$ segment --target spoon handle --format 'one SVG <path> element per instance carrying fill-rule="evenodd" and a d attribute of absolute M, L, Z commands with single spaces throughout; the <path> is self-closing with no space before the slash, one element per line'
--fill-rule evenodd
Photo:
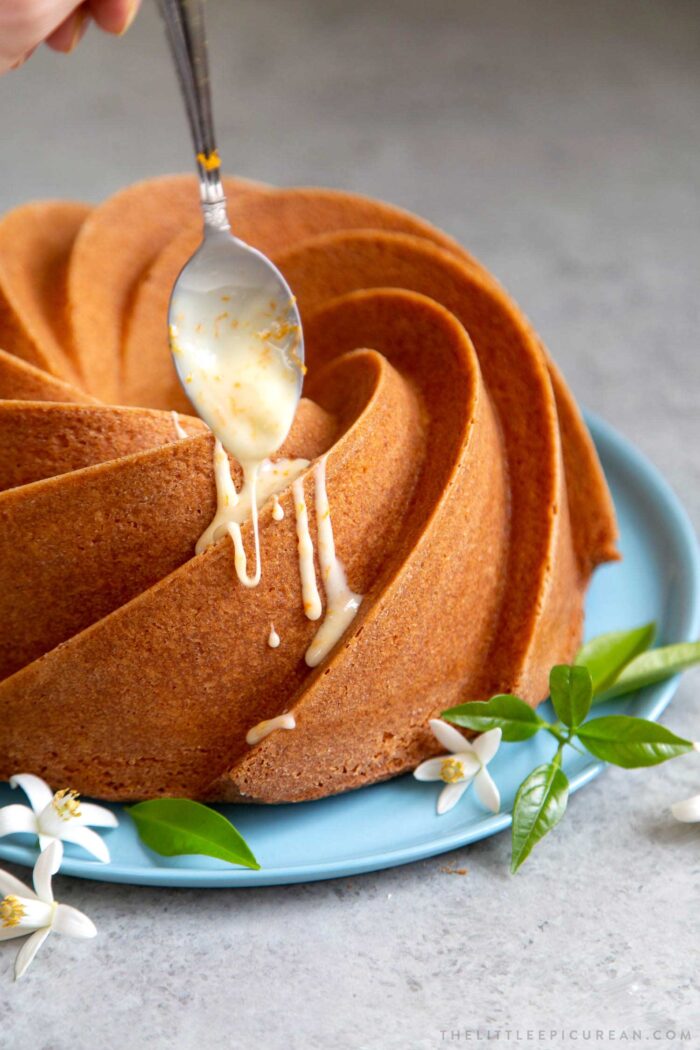
<path fill-rule="evenodd" d="M 206 229 L 229 230 L 226 208 L 226 201 L 221 180 L 219 155 L 216 148 L 211 100 L 205 23 L 202 0 L 157 0 L 163 18 L 186 109 L 196 155 L 201 201 Z"/>

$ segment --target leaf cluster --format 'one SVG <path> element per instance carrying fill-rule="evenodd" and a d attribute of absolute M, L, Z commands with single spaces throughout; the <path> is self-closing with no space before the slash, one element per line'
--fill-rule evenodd
<path fill-rule="evenodd" d="M 560 822 L 566 810 L 570 785 L 561 765 L 564 747 L 584 748 L 596 758 L 628 769 L 655 765 L 693 750 L 694 745 L 656 722 L 625 715 L 589 717 L 595 705 L 657 683 L 700 661 L 700 641 L 650 649 L 655 633 L 655 624 L 601 635 L 583 646 L 572 665 L 553 666 L 549 677 L 550 695 L 557 721 L 547 721 L 516 695 L 500 694 L 485 702 L 468 702 L 443 712 L 443 719 L 479 733 L 499 726 L 504 742 L 524 741 L 544 730 L 557 741 L 556 753 L 550 761 L 538 766 L 523 781 L 516 794 L 513 811 L 511 871 L 516 872 L 538 842 Z"/>

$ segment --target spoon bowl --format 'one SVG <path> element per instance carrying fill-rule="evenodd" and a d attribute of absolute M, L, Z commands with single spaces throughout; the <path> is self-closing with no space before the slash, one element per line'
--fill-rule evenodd
<path fill-rule="evenodd" d="M 259 461 L 275 453 L 290 430 L 301 394 L 305 366 L 301 321 L 294 297 L 282 274 L 264 255 L 223 230 L 207 228 L 203 243 L 181 272 L 171 295 L 168 318 L 171 348 L 175 367 L 184 389 L 199 414 L 240 463 Z"/>

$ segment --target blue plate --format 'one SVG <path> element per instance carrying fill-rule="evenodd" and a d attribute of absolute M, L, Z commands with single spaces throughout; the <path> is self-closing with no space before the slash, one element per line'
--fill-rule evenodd
<path fill-rule="evenodd" d="M 62 873 L 107 881 L 164 886 L 236 887 L 284 884 L 351 875 L 406 863 L 462 846 L 508 828 L 516 788 L 532 768 L 551 755 L 554 742 L 544 733 L 529 741 L 503 746 L 490 768 L 501 791 L 504 811 L 496 816 L 486 814 L 470 791 L 453 811 L 439 818 L 434 810 L 439 785 L 419 783 L 409 776 L 322 801 L 269 807 L 222 805 L 221 810 L 245 836 L 263 868 L 257 872 L 235 868 L 205 857 L 161 858 L 141 844 L 130 819 L 115 805 L 121 826 L 105 834 L 113 859 L 109 865 L 94 862 L 74 847 L 67 845 Z M 609 481 L 619 517 L 623 561 L 598 570 L 588 595 L 586 624 L 588 636 L 657 620 L 661 644 L 696 639 L 700 628 L 700 559 L 694 533 L 680 502 L 654 467 L 630 444 L 600 420 L 588 420 Z M 647 718 L 657 718 L 672 698 L 677 683 L 673 679 L 606 706 L 601 711 L 633 712 Z M 604 764 L 567 749 L 564 766 L 575 791 L 601 772 Z M 27 835 L 0 839 L 0 858 L 32 866 L 37 853 Z M 23 800 L 20 792 L 0 785 L 0 805 Z"/>

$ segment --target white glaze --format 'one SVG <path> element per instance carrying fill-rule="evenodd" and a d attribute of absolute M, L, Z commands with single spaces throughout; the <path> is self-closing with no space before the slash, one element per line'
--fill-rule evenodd
<path fill-rule="evenodd" d="M 322 456 L 314 468 L 315 496 L 315 506 L 317 526 L 318 554 L 326 600 L 326 612 L 322 622 L 305 654 L 305 660 L 308 666 L 315 667 L 324 659 L 339 640 L 356 615 L 362 601 L 362 596 L 356 594 L 349 588 L 343 566 L 336 554 L 326 483 L 326 456 Z"/>
<path fill-rule="evenodd" d="M 278 496 L 275 492 L 273 495 L 273 505 L 272 516 L 275 521 L 279 521 L 283 520 L 285 515 L 284 510 L 281 505 Z"/>
<path fill-rule="evenodd" d="M 301 336 L 298 326 L 289 322 L 291 302 L 280 304 L 251 289 L 228 289 L 224 287 L 206 291 L 194 286 L 194 290 L 178 289 L 175 321 L 170 327 L 171 348 L 188 394 L 201 417 L 209 424 L 219 442 L 214 454 L 217 489 L 217 512 L 195 547 L 198 554 L 227 531 L 233 540 L 237 577 L 246 586 L 256 586 L 261 576 L 259 531 L 257 511 L 261 501 L 257 492 L 268 458 L 278 450 L 291 428 L 299 399 L 299 372 L 290 359 Z M 252 520 L 256 566 L 252 575 L 248 574 L 240 527 L 243 520 Z M 236 494 L 228 464 L 220 456 L 224 448 L 239 462 L 243 472 L 243 485 L 240 494 Z M 226 307 L 235 291 L 237 310 L 235 317 Z M 276 488 L 268 489 L 266 498 L 285 487 L 291 479 L 290 475 Z"/>
<path fill-rule="evenodd" d="M 246 735 L 246 741 L 248 745 L 252 746 L 258 743 L 271 733 L 279 729 L 292 730 L 296 728 L 295 716 L 289 712 L 275 717 L 271 719 L 262 721 L 251 728 Z"/>
<path fill-rule="evenodd" d="M 259 531 L 257 525 L 257 512 L 270 497 L 283 490 L 309 466 L 306 459 L 281 459 L 274 462 L 265 460 L 253 470 L 245 474 L 242 489 L 237 493 L 232 477 L 229 459 L 220 440 L 216 437 L 213 458 L 217 500 L 217 509 L 213 519 L 196 544 L 196 553 L 200 554 L 228 532 L 233 542 L 236 571 L 240 582 L 247 586 L 255 586 L 259 582 L 261 570 L 259 552 Z M 251 577 L 247 571 L 247 562 L 240 525 L 249 519 L 253 525 L 255 553 L 255 571 Z"/>
<path fill-rule="evenodd" d="M 253 499 L 252 508 L 252 519 L 254 540 L 255 562 L 255 570 L 251 577 L 247 571 L 247 557 L 242 539 L 241 527 L 239 523 L 228 521 L 227 530 L 234 547 L 234 564 L 239 581 L 246 587 L 256 587 L 261 579 L 261 568 L 257 504 Z"/>
<path fill-rule="evenodd" d="M 174 409 L 171 413 L 175 432 L 178 439 L 186 439 L 189 435 L 180 422 L 178 414 Z"/>
<path fill-rule="evenodd" d="M 313 621 L 320 618 L 322 611 L 322 605 L 317 585 L 314 561 L 314 550 L 309 528 L 308 513 L 305 500 L 303 480 L 297 477 L 292 484 L 295 508 L 300 578 L 301 582 L 304 611 L 307 618 Z"/>
<path fill-rule="evenodd" d="M 180 289 L 177 294 L 176 322 L 170 326 L 171 347 L 188 396 L 224 446 L 242 465 L 258 463 L 274 454 L 284 441 L 291 427 L 298 402 L 299 373 L 281 347 L 289 345 L 292 335 L 298 341 L 300 333 L 288 323 L 288 303 L 280 304 L 255 295 L 253 288 L 244 298 L 241 291 L 222 287 L 205 294 Z M 227 308 L 233 295 L 237 304 L 236 317 Z"/>
<path fill-rule="evenodd" d="M 273 624 L 271 624 L 269 633 L 267 643 L 270 648 L 278 648 L 281 641 L 280 637 Z"/>

